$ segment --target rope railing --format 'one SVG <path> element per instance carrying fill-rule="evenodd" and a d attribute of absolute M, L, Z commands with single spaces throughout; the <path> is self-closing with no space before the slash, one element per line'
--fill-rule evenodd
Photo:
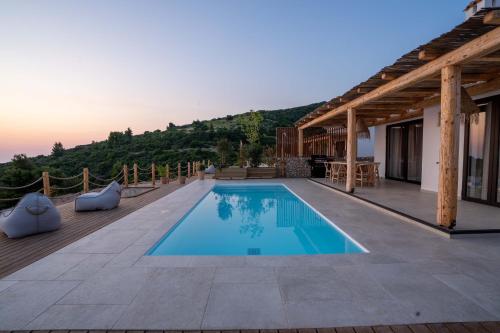
<path fill-rule="evenodd" d="M 106 178 L 108 179 L 102 178 L 93 174 L 89 172 L 88 175 L 91 177 L 96 179 L 100 181 L 106 181 L 104 182 L 116 180 L 116 178 L 120 176 L 124 172 L 123 168 L 118 174 L 111 178 Z"/>
<path fill-rule="evenodd" d="M 83 181 L 82 181 L 77 184 L 71 186 L 65 187 L 63 187 L 51 186 L 51 190 L 67 190 L 75 188 L 79 186 L 82 186 L 83 185 Z"/>
<path fill-rule="evenodd" d="M 49 175 L 50 180 L 51 179 L 58 180 L 69 180 L 78 178 L 82 176 L 83 174 L 83 170 L 82 172 L 74 176 L 66 177 L 60 177 Z M 39 178 L 42 179 L 42 177 Z"/>
<path fill-rule="evenodd" d="M 39 178 L 33 182 L 29 184 L 21 186 L 16 187 L 12 187 L 0 186 L 0 190 L 19 190 L 28 188 L 34 185 L 43 179 L 41 177 Z"/>
<path fill-rule="evenodd" d="M 41 192 L 52 199 L 67 198 L 106 187 L 110 182 L 115 181 L 122 184 L 124 188 L 141 183 L 150 182 L 152 187 L 156 187 L 156 182 L 168 182 L 176 179 L 182 183 L 188 178 L 195 176 L 202 162 L 200 161 L 190 161 L 186 162 L 182 162 L 172 165 L 165 163 L 159 169 L 154 162 L 148 167 L 139 167 L 136 162 L 131 169 L 126 163 L 119 173 L 110 178 L 105 178 L 91 173 L 88 168 L 84 168 L 82 172 L 71 176 L 60 176 L 50 175 L 48 171 L 44 171 L 41 177 L 26 185 L 18 186 L 0 186 L 0 191 L 18 191 L 18 193 L 12 192 L 15 197 L 0 198 L 0 203 L 15 202 L 21 199 L 26 193 L 33 192 Z M 35 191 L 30 191 L 30 188 L 42 181 L 43 187 Z"/>

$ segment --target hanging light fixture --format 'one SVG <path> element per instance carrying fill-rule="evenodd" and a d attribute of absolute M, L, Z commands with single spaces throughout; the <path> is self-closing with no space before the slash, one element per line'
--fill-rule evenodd
<path fill-rule="evenodd" d="M 369 140 L 370 138 L 370 132 L 368 127 L 366 124 L 365 120 L 362 118 L 358 118 L 356 124 L 356 131 L 358 138 Z"/>

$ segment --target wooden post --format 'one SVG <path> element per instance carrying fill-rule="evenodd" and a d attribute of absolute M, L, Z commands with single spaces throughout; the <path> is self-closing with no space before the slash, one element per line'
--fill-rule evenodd
<path fill-rule="evenodd" d="M 137 186 L 138 184 L 138 167 L 137 163 L 134 163 L 133 167 L 134 177 L 134 185 Z"/>
<path fill-rule="evenodd" d="M 298 155 L 299 157 L 303 157 L 303 148 L 304 140 L 303 133 L 303 129 L 298 129 Z"/>
<path fill-rule="evenodd" d="M 170 172 L 169 165 L 167 162 L 166 167 L 166 174 L 167 182 L 169 182 L 170 178 Z"/>
<path fill-rule="evenodd" d="M 439 173 L 437 212 L 437 221 L 439 225 L 452 229 L 456 225 L 457 207 L 458 175 L 458 139 L 460 122 L 461 98 L 461 68 L 456 65 L 444 67 L 441 72 L 441 111 L 440 134 L 440 150 Z"/>
<path fill-rule="evenodd" d="M 43 194 L 49 197 L 51 196 L 50 186 L 50 182 L 49 173 L 46 171 L 45 170 L 42 174 L 43 186 Z"/>
<path fill-rule="evenodd" d="M 155 163 L 152 163 L 151 167 L 152 171 L 151 169 L 152 181 L 152 187 L 155 187 L 155 180 L 156 176 Z"/>
<path fill-rule="evenodd" d="M 209 167 L 211 165 L 211 161 L 209 160 L 208 159 L 207 167 Z"/>
<path fill-rule="evenodd" d="M 178 180 L 180 180 L 181 176 L 181 164 L 182 163 L 178 162 Z"/>
<path fill-rule="evenodd" d="M 188 161 L 187 164 L 187 178 L 190 178 L 191 176 L 191 162 Z"/>
<path fill-rule="evenodd" d="M 83 192 L 85 193 L 89 192 L 89 172 L 88 168 L 84 168 L 83 171 Z"/>
<path fill-rule="evenodd" d="M 356 168 L 357 148 L 356 120 L 356 111 L 350 107 L 347 114 L 347 156 L 346 160 L 347 164 L 346 181 L 346 191 L 350 193 L 354 193 L 355 183 Z"/>
<path fill-rule="evenodd" d="M 125 164 L 123 166 L 123 185 L 126 189 L 128 186 L 128 166 L 129 165 Z"/>

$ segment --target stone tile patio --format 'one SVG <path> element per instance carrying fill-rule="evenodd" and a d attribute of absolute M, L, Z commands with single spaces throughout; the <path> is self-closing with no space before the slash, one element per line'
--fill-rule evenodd
<path fill-rule="evenodd" d="M 282 181 L 369 250 L 367 254 L 301 256 L 197 257 L 148 257 L 143 254 L 214 185 L 214 181 L 195 182 L 117 221 L 0 281 L 0 330 L 27 329 L 218 329 L 320 327 L 460 321 L 487 321 L 500 319 L 500 241 L 496 238 L 448 239 L 364 205 L 304 179 L 287 179 Z"/>

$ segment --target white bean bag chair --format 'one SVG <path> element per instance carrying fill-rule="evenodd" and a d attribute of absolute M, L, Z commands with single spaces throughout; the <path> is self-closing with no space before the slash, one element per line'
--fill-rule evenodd
<path fill-rule="evenodd" d="M 23 197 L 13 209 L 8 213 L 4 213 L 0 215 L 0 229 L 10 238 L 17 238 L 39 233 L 51 231 L 59 229 L 61 225 L 61 217 L 59 211 L 47 197 L 39 193 L 29 193 Z"/>
<path fill-rule="evenodd" d="M 210 165 L 209 167 L 205 169 L 205 173 L 208 174 L 215 174 L 216 169 L 215 169 L 214 165 Z"/>
<path fill-rule="evenodd" d="M 114 181 L 105 188 L 99 192 L 92 192 L 83 194 L 79 196 L 75 199 L 75 211 L 86 211 L 105 210 L 109 210 L 114 208 L 118 206 L 120 201 L 121 195 L 121 186 L 115 181 Z"/>

